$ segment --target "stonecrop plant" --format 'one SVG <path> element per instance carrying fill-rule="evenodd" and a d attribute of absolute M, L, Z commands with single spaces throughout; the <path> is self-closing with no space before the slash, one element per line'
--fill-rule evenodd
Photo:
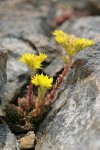
<path fill-rule="evenodd" d="M 30 84 L 28 88 L 28 91 L 24 97 L 20 98 L 18 98 L 18 106 L 16 106 L 13 104 L 9 104 L 7 107 L 6 112 L 7 116 L 12 123 L 23 125 L 25 130 L 31 130 L 35 125 L 36 124 L 41 121 L 47 112 L 48 108 L 50 108 L 51 105 L 56 92 L 62 82 L 63 79 L 69 69 L 72 62 L 73 57 L 79 52 L 85 48 L 91 46 L 95 43 L 91 40 L 83 38 L 79 38 L 75 36 L 72 33 L 71 35 L 67 34 L 60 30 L 57 30 L 53 32 L 53 34 L 55 37 L 56 42 L 62 46 L 65 50 L 66 54 L 66 56 L 64 56 L 64 71 L 63 69 L 62 74 L 59 75 L 54 86 L 53 87 L 53 77 L 49 77 L 48 75 L 44 75 L 43 73 L 39 74 L 36 73 L 37 69 L 43 69 L 42 66 L 43 60 L 44 62 L 48 55 L 44 53 L 39 53 L 39 55 L 37 55 L 29 53 L 24 54 L 19 60 L 20 62 L 26 64 L 30 71 L 30 78 L 31 76 L 30 83 Z M 33 92 L 33 86 L 37 86 L 38 88 L 38 90 L 37 95 L 34 95 Z M 51 92 L 49 94 L 48 92 L 48 88 L 49 90 L 52 88 Z"/>

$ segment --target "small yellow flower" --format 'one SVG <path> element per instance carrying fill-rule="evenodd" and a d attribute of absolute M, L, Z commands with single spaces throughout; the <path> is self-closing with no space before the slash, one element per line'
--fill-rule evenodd
<path fill-rule="evenodd" d="M 68 55 L 72 57 L 73 56 L 77 54 L 78 52 L 87 47 L 89 47 L 93 45 L 95 43 L 91 40 L 87 40 L 89 39 L 75 37 L 72 33 L 71 35 L 65 33 L 60 30 L 57 30 L 52 33 L 55 35 L 55 40 L 64 48 Z"/>
<path fill-rule="evenodd" d="M 41 64 L 47 57 L 47 55 L 43 53 L 39 53 L 39 55 L 37 55 L 29 53 L 25 53 L 19 60 L 21 62 L 27 65 L 32 71 L 36 69 L 40 69 L 39 68 L 41 69 L 42 64 Z"/>
<path fill-rule="evenodd" d="M 34 85 L 43 87 L 50 88 L 52 87 L 53 78 L 52 77 L 50 78 L 46 75 L 40 74 L 42 75 L 36 74 L 32 79 L 31 81 Z"/>

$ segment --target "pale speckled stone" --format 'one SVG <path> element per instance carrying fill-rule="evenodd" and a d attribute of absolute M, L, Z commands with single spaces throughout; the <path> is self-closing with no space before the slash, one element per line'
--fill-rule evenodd
<path fill-rule="evenodd" d="M 28 133 L 19 139 L 19 145 L 20 149 L 24 149 L 22 150 L 27 149 L 31 149 L 35 147 L 35 136 L 34 131 L 29 131 Z"/>

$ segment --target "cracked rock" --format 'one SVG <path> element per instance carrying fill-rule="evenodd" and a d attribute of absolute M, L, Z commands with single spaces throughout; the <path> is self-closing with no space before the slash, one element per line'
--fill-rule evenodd
<path fill-rule="evenodd" d="M 19 147 L 18 143 L 14 134 L 12 134 L 10 130 L 6 124 L 4 123 L 0 123 L 0 150 L 20 150 Z"/>
<path fill-rule="evenodd" d="M 92 48 L 88 48 L 82 51 L 76 55 L 70 69 L 63 82 L 59 89 L 58 94 L 56 98 L 54 103 L 53 103 L 51 111 L 48 113 L 45 119 L 40 126 L 38 130 L 37 136 L 38 138 L 35 150 L 65 150 L 63 149 L 70 150 L 100 150 L 100 39 L 98 35 L 99 33 L 100 35 L 100 17 L 95 18 L 89 17 L 91 18 L 83 18 L 84 22 L 83 23 L 81 18 L 77 20 L 71 25 L 73 26 L 66 27 L 66 31 L 70 29 L 73 33 L 74 34 L 78 33 L 78 36 L 82 37 L 84 34 L 84 37 L 90 36 L 92 31 L 92 39 L 94 39 L 96 43 Z M 92 30 L 86 30 L 90 28 L 90 25 Z M 91 21 L 94 24 L 90 24 Z M 88 32 L 83 32 L 86 31 Z"/>

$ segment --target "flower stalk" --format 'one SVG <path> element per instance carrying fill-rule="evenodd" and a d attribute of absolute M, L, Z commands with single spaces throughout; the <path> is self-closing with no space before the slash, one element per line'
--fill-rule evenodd
<path fill-rule="evenodd" d="M 50 92 L 51 93 L 46 96 L 44 105 L 47 106 L 51 105 L 52 101 L 52 100 L 54 97 L 57 90 L 61 84 L 63 79 L 65 76 L 70 67 L 72 60 L 72 58 L 70 58 L 69 62 L 65 65 L 64 70 L 63 69 L 62 74 L 60 74 L 56 81 L 55 85 L 53 87 L 52 91 Z"/>
<path fill-rule="evenodd" d="M 27 97 L 28 101 L 28 105 L 29 109 L 33 106 L 34 101 L 33 96 L 33 85 L 30 81 L 30 85 L 29 85 Z"/>

